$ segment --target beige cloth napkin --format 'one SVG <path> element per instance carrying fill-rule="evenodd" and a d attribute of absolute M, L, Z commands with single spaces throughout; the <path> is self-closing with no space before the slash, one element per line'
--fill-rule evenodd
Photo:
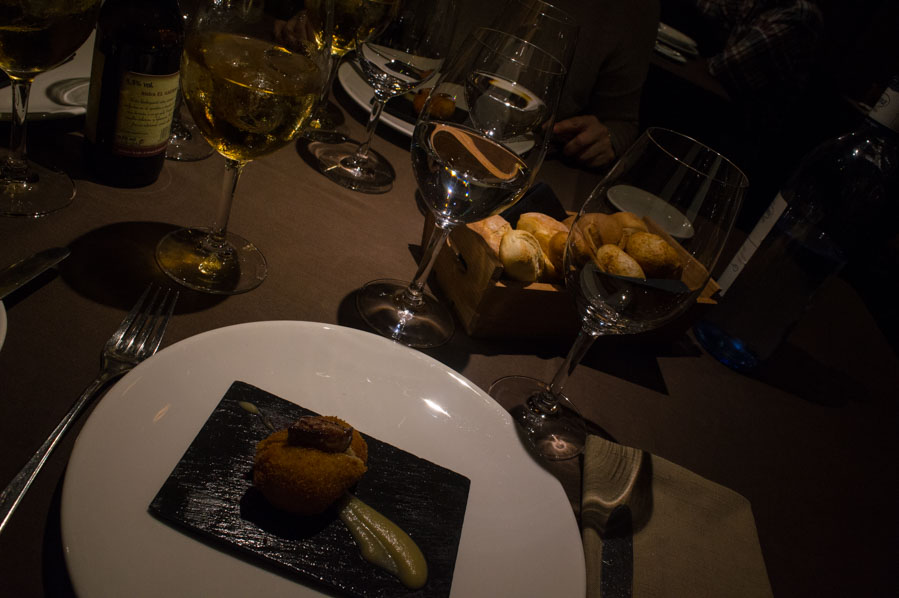
<path fill-rule="evenodd" d="M 601 532 L 612 509 L 622 502 L 630 507 L 633 520 L 633 598 L 662 597 L 768 597 L 772 595 L 749 501 L 740 495 L 659 457 L 591 435 L 585 448 L 582 502 L 582 528 L 587 570 L 587 597 L 599 598 L 602 545 Z"/>

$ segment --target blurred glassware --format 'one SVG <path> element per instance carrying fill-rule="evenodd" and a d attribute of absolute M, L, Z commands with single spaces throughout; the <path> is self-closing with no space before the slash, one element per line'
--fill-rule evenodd
<path fill-rule="evenodd" d="M 575 296 L 581 318 L 581 329 L 568 355 L 549 383 L 522 375 L 499 378 L 487 392 L 511 412 L 537 454 L 551 461 L 575 457 L 583 451 L 587 431 L 584 420 L 563 392 L 565 383 L 598 336 L 632 334 L 657 328 L 687 310 L 703 291 L 733 225 L 749 182 L 743 173 L 725 157 L 693 139 L 670 130 L 653 128 L 645 131 L 593 190 L 570 227 L 564 261 L 566 284 Z M 626 218 L 628 211 L 638 218 Z"/>
<path fill-rule="evenodd" d="M 367 283 L 357 294 L 357 307 L 364 320 L 380 334 L 412 347 L 433 347 L 445 343 L 453 335 L 454 323 L 451 313 L 423 288 L 435 259 L 453 227 L 498 213 L 516 202 L 530 186 L 544 159 L 566 70 L 561 63 L 547 52 L 510 34 L 481 27 L 468 38 L 462 51 L 449 61 L 423 107 L 413 133 L 411 148 L 412 165 L 422 200 L 436 221 L 413 281 L 378 280 Z"/>
<path fill-rule="evenodd" d="M 342 59 L 346 55 L 356 49 L 359 40 L 364 40 L 383 25 L 386 19 L 390 19 L 398 6 L 398 0 L 306 0 L 304 20 L 295 25 L 310 29 L 318 44 L 327 50 L 329 58 L 326 83 L 316 104 L 313 114 L 303 132 L 304 139 L 324 143 L 340 143 L 346 141 L 346 136 L 336 130 L 339 110 L 329 102 L 330 93 Z"/>
<path fill-rule="evenodd" d="M 196 161 L 204 159 L 212 155 L 215 151 L 205 140 L 184 105 L 182 95 L 179 89 L 171 128 L 171 132 L 165 155 L 167 159 L 178 161 Z M 192 15 L 197 9 L 197 0 L 178 0 L 178 6 L 185 23 L 185 30 L 189 25 L 189 21 Z"/>
<path fill-rule="evenodd" d="M 399 11 L 384 14 L 390 19 L 371 32 L 364 30 L 364 37 L 356 38 L 356 63 L 365 80 L 375 93 L 363 143 L 320 144 L 309 148 L 317 160 L 319 170 L 330 179 L 347 188 L 367 193 L 382 193 L 391 189 L 395 174 L 393 168 L 385 158 L 370 148 L 381 114 L 388 100 L 420 88 L 439 72 L 446 57 L 453 34 L 456 6 L 454 0 L 406 0 L 400 5 L 394 5 Z M 363 19 L 373 24 L 375 19 Z"/>
<path fill-rule="evenodd" d="M 38 3 L 24 3 L 4 4 L 0 9 L 0 69 L 10 78 L 12 101 L 9 151 L 0 164 L 0 215 L 38 217 L 67 206 L 75 196 L 74 184 L 67 174 L 46 168 L 31 161 L 26 157 L 26 127 L 29 93 L 35 76 L 52 69 L 67 61 L 90 35 L 95 26 L 101 0 L 48 0 Z"/>

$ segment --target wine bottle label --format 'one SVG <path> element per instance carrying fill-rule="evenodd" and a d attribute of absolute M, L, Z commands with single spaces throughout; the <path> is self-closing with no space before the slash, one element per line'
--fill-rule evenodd
<path fill-rule="evenodd" d="M 899 91 L 891 86 L 886 88 L 880 98 L 867 115 L 874 120 L 898 133 L 899 133 Z"/>
<path fill-rule="evenodd" d="M 779 192 L 767 209 L 717 281 L 720 287 L 720 292 L 723 296 L 736 279 L 749 260 L 769 233 L 786 208 L 787 203 Z"/>
<path fill-rule="evenodd" d="M 113 145 L 113 150 L 116 154 L 135 157 L 155 155 L 165 150 L 169 138 L 179 83 L 179 72 L 168 75 L 151 75 L 128 72 L 123 75 L 119 96 L 119 105 Z"/>

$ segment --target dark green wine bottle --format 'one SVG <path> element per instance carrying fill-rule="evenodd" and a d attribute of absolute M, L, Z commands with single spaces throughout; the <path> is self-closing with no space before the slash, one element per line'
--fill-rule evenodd
<path fill-rule="evenodd" d="M 183 20 L 175 0 L 107 0 L 102 7 L 97 28 L 85 130 L 88 162 L 95 177 L 99 182 L 120 187 L 141 187 L 155 182 L 162 170 L 178 93 L 180 59 L 183 42 Z"/>

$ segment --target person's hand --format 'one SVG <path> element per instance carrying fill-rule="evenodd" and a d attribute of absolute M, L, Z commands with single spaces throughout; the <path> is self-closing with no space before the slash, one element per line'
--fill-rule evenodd
<path fill-rule="evenodd" d="M 592 115 L 580 115 L 557 122 L 552 130 L 560 142 L 562 154 L 577 161 L 580 165 L 590 168 L 597 168 L 612 161 L 616 157 L 611 141 L 609 129 L 599 121 L 597 117 Z"/>
<path fill-rule="evenodd" d="M 304 46 L 308 46 L 315 43 L 315 31 L 312 25 L 309 21 L 306 11 L 301 11 L 290 19 L 286 21 L 280 19 L 275 21 L 274 26 L 274 34 L 275 40 L 289 50 L 296 51 L 302 50 Z"/>

